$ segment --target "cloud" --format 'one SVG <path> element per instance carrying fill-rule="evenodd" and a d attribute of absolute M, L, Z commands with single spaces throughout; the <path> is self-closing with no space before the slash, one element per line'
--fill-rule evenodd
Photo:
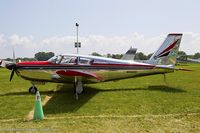
<path fill-rule="evenodd" d="M 74 45 L 75 37 L 73 36 L 65 36 L 63 37 L 55 37 L 47 38 L 43 40 L 40 42 L 40 46 L 39 50 L 42 51 L 53 51 L 53 52 L 58 54 L 59 53 L 68 53 L 68 52 L 70 53 L 74 51 Z"/>
<path fill-rule="evenodd" d="M 184 34 L 184 35 L 182 39 L 182 44 L 181 42 L 180 50 L 182 50 L 186 52 L 188 54 L 193 54 L 197 52 L 200 52 L 200 34 L 198 33 L 187 32 L 185 33 Z"/>
<path fill-rule="evenodd" d="M 0 35 L 0 58 L 3 58 L 12 57 L 12 51 L 14 47 L 15 50 L 15 54 L 16 52 L 17 57 L 29 57 L 33 56 L 33 52 L 36 52 L 33 50 L 40 46 L 35 44 L 33 37 L 34 36 L 20 36 L 16 34 L 15 34 L 13 35 L 12 35 L 8 37 L 4 36 L 5 35 Z"/>
<path fill-rule="evenodd" d="M 95 35 L 83 36 L 78 39 L 81 41 L 82 46 L 80 50 L 80 54 L 90 54 L 93 52 L 97 52 L 101 54 L 114 53 L 124 53 L 132 46 L 136 48 L 143 53 L 148 54 L 154 52 L 161 44 L 165 40 L 166 35 L 160 35 L 152 37 L 148 37 L 137 33 L 133 33 L 132 35 L 126 36 L 109 36 Z M 76 36 L 56 36 L 43 39 L 36 42 L 33 36 L 20 36 L 16 34 L 10 36 L 6 36 L 0 33 L 0 58 L 12 57 L 12 48 L 15 47 L 15 52 L 17 57 L 34 57 L 34 54 L 40 51 L 51 51 L 57 54 L 64 53 L 76 53 L 76 49 L 74 47 L 74 43 L 76 40 Z M 185 32 L 181 43 L 180 50 L 184 51 L 188 54 L 193 54 L 200 51 L 200 34 L 191 32 Z"/>
<path fill-rule="evenodd" d="M 24 49 L 24 48 L 28 50 L 28 49 L 32 49 L 38 47 L 36 43 L 35 43 L 32 35 L 28 36 L 20 36 L 15 34 L 13 35 L 8 38 L 8 42 L 9 42 L 11 46 L 18 48 L 20 48 Z"/>
<path fill-rule="evenodd" d="M 0 34 L 0 47 L 3 47 L 6 43 L 6 41 L 3 34 Z"/>

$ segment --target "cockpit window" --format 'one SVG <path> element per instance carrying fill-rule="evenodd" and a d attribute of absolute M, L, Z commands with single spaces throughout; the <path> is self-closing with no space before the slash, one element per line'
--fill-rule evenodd
<path fill-rule="evenodd" d="M 48 61 L 54 64 L 71 64 L 69 65 L 77 64 L 77 63 L 81 65 L 81 64 L 86 65 L 92 64 L 90 63 L 94 60 L 92 60 L 88 58 L 79 57 L 73 56 L 61 55 L 57 55 L 59 56 L 55 56 L 49 59 Z"/>
<path fill-rule="evenodd" d="M 77 59 L 77 57 L 73 57 L 63 56 L 63 58 L 60 64 L 75 64 Z"/>

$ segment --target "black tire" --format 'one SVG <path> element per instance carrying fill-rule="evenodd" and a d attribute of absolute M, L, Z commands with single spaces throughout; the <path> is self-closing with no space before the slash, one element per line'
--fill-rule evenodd
<path fill-rule="evenodd" d="M 34 94 L 36 94 L 37 90 L 37 88 L 32 86 L 32 87 L 29 88 L 29 93 Z"/>

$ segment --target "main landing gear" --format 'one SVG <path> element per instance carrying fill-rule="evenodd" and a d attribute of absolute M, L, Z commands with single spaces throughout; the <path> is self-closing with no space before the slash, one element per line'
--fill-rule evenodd
<path fill-rule="evenodd" d="M 32 85 L 29 89 L 29 93 L 34 94 L 36 94 L 37 90 L 38 90 L 36 86 L 32 83 Z"/>
<path fill-rule="evenodd" d="M 84 90 L 83 85 L 81 81 L 78 81 L 74 83 L 74 88 L 75 92 L 76 100 L 78 100 L 78 95 L 84 92 Z"/>

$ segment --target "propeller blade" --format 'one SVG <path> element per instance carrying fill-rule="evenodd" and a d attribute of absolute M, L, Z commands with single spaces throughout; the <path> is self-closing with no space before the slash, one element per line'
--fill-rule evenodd
<path fill-rule="evenodd" d="M 15 54 L 14 47 L 13 49 L 13 63 L 17 64 L 16 63 Z"/>
<path fill-rule="evenodd" d="M 11 81 L 14 75 L 15 69 L 14 71 L 14 67 L 11 72 L 10 78 L 10 82 Z"/>
<path fill-rule="evenodd" d="M 7 69 L 11 70 L 10 78 L 10 82 L 11 81 L 17 68 L 16 64 L 7 64 L 6 67 Z"/>

